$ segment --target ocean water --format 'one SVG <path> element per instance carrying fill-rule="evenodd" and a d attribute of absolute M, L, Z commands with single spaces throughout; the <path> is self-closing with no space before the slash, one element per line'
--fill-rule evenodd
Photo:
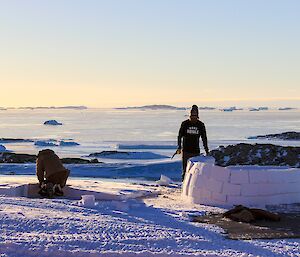
<path fill-rule="evenodd" d="M 172 155 L 176 147 L 177 135 L 181 122 L 188 118 L 188 112 L 180 110 L 126 110 L 104 109 L 69 110 L 22 110 L 14 109 L 12 110 L 0 111 L 0 138 L 17 138 L 39 140 L 71 140 L 81 145 L 75 146 L 57 146 L 51 147 L 37 146 L 32 143 L 11 143 L 3 144 L 9 150 L 19 153 L 35 153 L 44 148 L 53 148 L 60 156 L 79 157 L 85 156 L 91 153 L 107 150 L 134 151 L 152 152 L 168 156 Z M 239 142 L 260 143 L 271 143 L 297 146 L 300 142 L 292 141 L 248 140 L 249 136 L 259 135 L 289 131 L 299 131 L 300 123 L 300 110 L 283 111 L 273 110 L 255 112 L 245 111 L 224 112 L 217 110 L 202 110 L 200 114 L 200 118 L 206 126 L 210 150 L 222 145 L 234 144 Z M 43 126 L 44 121 L 54 119 L 64 124 L 61 126 Z M 112 162 L 118 162 L 115 158 Z"/>
<path fill-rule="evenodd" d="M 162 173 L 176 181 L 181 181 L 181 165 L 180 156 L 176 156 L 172 161 L 170 157 L 175 152 L 177 141 L 177 135 L 181 122 L 188 118 L 188 112 L 177 110 L 151 110 L 146 111 L 136 110 L 95 109 L 79 110 L 14 110 L 0 111 L 0 138 L 10 138 L 31 139 L 35 141 L 56 140 L 71 141 L 80 144 L 75 146 L 36 146 L 34 142 L 12 143 L 1 143 L 11 152 L 37 154 L 40 149 L 51 148 L 61 157 L 85 157 L 92 153 L 116 150 L 130 152 L 129 156 L 122 154 L 98 158 L 101 163 L 88 165 L 67 165 L 73 177 L 122 179 L 126 178 L 133 179 L 158 180 Z M 264 140 L 248 140 L 247 137 L 272 133 L 279 133 L 287 131 L 299 131 L 300 123 L 300 110 L 286 111 L 278 111 L 274 110 L 254 112 L 244 111 L 224 112 L 216 110 L 200 112 L 200 118 L 206 126 L 210 150 L 222 145 L 235 144 L 240 142 L 251 143 L 270 143 L 282 145 L 300 146 L 300 141 Z M 0 175 L 35 175 L 35 164 L 0 164 Z M 61 126 L 44 126 L 44 121 L 54 119 L 64 124 Z"/>

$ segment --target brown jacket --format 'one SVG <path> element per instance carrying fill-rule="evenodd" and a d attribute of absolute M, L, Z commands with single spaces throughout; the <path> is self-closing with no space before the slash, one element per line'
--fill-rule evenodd
<path fill-rule="evenodd" d="M 58 156 L 53 151 L 49 149 L 46 149 L 39 152 L 36 165 L 36 174 L 40 183 L 45 180 L 44 179 L 44 178 L 48 178 L 52 175 L 59 172 L 64 171 L 66 170 Z"/>

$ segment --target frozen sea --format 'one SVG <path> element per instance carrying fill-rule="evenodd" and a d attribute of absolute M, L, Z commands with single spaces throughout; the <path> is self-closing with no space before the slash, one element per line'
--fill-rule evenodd
<path fill-rule="evenodd" d="M 159 170 L 166 168 L 180 169 L 179 156 L 171 162 L 170 157 L 176 149 L 177 134 L 182 121 L 188 118 L 188 111 L 180 110 L 128 110 L 106 109 L 65 110 L 51 109 L 43 110 L 37 109 L 29 110 L 10 109 L 0 112 L 0 138 L 14 138 L 31 139 L 35 141 L 56 140 L 51 142 L 70 141 L 80 144 L 72 146 L 37 146 L 34 142 L 16 143 L 2 143 L 8 150 L 18 153 L 29 153 L 34 154 L 45 148 L 51 148 L 61 157 L 84 157 L 92 153 L 104 151 L 119 151 L 134 152 L 131 157 L 115 156 L 98 159 L 105 163 L 98 166 L 98 170 L 110 172 L 124 168 L 128 169 L 135 165 L 143 166 L 144 173 L 149 169 L 142 165 L 151 165 Z M 199 117 L 206 125 L 210 151 L 220 145 L 236 144 L 240 142 L 257 143 L 271 143 L 281 145 L 299 146 L 300 141 L 248 140 L 249 136 L 260 135 L 290 131 L 299 131 L 300 123 L 300 110 L 279 111 L 275 110 L 252 112 L 247 110 L 228 112 L 224 112 L 217 110 L 202 110 Z M 47 120 L 56 120 L 64 124 L 61 126 L 47 126 L 42 124 Z M 4 174 L 16 169 L 6 165 L 0 165 L 0 173 Z M 94 169 L 92 173 L 86 172 L 85 176 L 95 176 Z M 33 166 L 26 174 L 34 172 Z M 80 175 L 80 170 L 74 173 Z"/>

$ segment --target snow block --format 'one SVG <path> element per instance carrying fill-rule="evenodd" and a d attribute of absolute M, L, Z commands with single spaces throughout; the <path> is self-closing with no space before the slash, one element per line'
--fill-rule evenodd
<path fill-rule="evenodd" d="M 295 171 L 296 170 L 290 170 L 286 172 L 285 175 L 285 181 L 289 183 L 300 183 L 300 173 Z M 281 172 L 284 173 L 284 172 L 285 171 Z"/>
<path fill-rule="evenodd" d="M 223 182 L 218 181 L 214 179 L 208 179 L 206 185 L 207 188 L 214 192 L 221 193 L 222 191 L 223 186 Z"/>
<path fill-rule="evenodd" d="M 212 167 L 213 167 L 212 165 L 208 165 L 204 164 L 205 165 L 201 165 L 199 168 L 200 171 L 202 176 L 205 176 L 206 178 L 210 178 L 212 173 Z"/>
<path fill-rule="evenodd" d="M 287 174 L 281 171 L 275 170 L 269 170 L 267 174 L 269 184 L 270 183 L 275 183 L 273 184 L 280 183 L 286 183 L 288 182 L 288 178 Z"/>
<path fill-rule="evenodd" d="M 278 187 L 278 184 L 244 184 L 241 189 L 241 195 L 244 196 L 265 196 L 269 195 L 280 194 L 280 187 Z"/>
<path fill-rule="evenodd" d="M 249 171 L 247 170 L 232 170 L 230 174 L 230 183 L 237 184 L 248 184 L 249 182 Z"/>
<path fill-rule="evenodd" d="M 24 196 L 25 185 L 4 185 L 4 186 L 0 186 L 0 195 L 11 197 L 15 197 Z"/>
<path fill-rule="evenodd" d="M 230 177 L 230 171 L 229 169 L 217 166 L 214 166 L 210 169 L 214 171 L 212 172 L 211 173 L 211 178 L 215 179 L 216 180 L 224 182 L 228 182 Z"/>
<path fill-rule="evenodd" d="M 212 199 L 218 202 L 218 203 L 225 204 L 226 204 L 227 200 L 227 195 L 220 193 L 213 192 L 212 195 Z"/>
<path fill-rule="evenodd" d="M 250 170 L 249 173 L 249 179 L 251 184 L 262 183 L 268 183 L 268 181 L 269 177 L 267 172 L 269 171 L 263 170 Z"/>
<path fill-rule="evenodd" d="M 223 189 L 222 193 L 226 195 L 236 196 L 240 196 L 241 194 L 241 185 L 239 185 L 228 183 L 224 183 L 223 185 Z"/>

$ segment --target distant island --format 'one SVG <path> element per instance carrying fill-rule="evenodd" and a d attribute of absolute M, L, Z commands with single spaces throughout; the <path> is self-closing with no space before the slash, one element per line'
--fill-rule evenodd
<path fill-rule="evenodd" d="M 13 109 L 30 110 L 47 110 L 51 109 L 52 111 L 52 109 L 57 110 L 62 109 L 79 110 L 84 110 L 89 108 L 85 106 L 59 106 L 61 107 L 52 106 L 46 107 L 48 106 L 42 107 L 44 106 L 39 106 L 37 107 L 26 107 L 10 108 L 7 109 Z"/>
<path fill-rule="evenodd" d="M 297 108 L 287 107 L 282 107 L 280 108 L 277 109 L 281 111 L 291 110 L 295 110 Z"/>
<path fill-rule="evenodd" d="M 30 139 L 13 138 L 12 138 L 0 138 L 0 143 L 21 143 L 34 142 L 34 140 Z"/>
<path fill-rule="evenodd" d="M 116 108 L 114 109 L 121 110 L 186 110 L 189 108 L 183 107 L 179 107 L 168 105 L 143 105 L 145 106 L 141 106 L 125 107 Z"/>
<path fill-rule="evenodd" d="M 289 132 L 285 132 L 277 134 L 273 134 L 261 135 L 248 137 L 248 139 L 271 139 L 288 140 L 300 140 L 300 132 L 291 131 Z"/>
<path fill-rule="evenodd" d="M 179 107 L 168 105 L 143 105 L 145 106 L 141 106 L 123 107 L 116 108 L 114 109 L 121 110 L 188 110 L 191 108 L 189 107 Z M 203 107 L 198 107 L 200 111 L 201 110 L 214 110 L 217 108 L 213 107 L 205 106 Z"/>

